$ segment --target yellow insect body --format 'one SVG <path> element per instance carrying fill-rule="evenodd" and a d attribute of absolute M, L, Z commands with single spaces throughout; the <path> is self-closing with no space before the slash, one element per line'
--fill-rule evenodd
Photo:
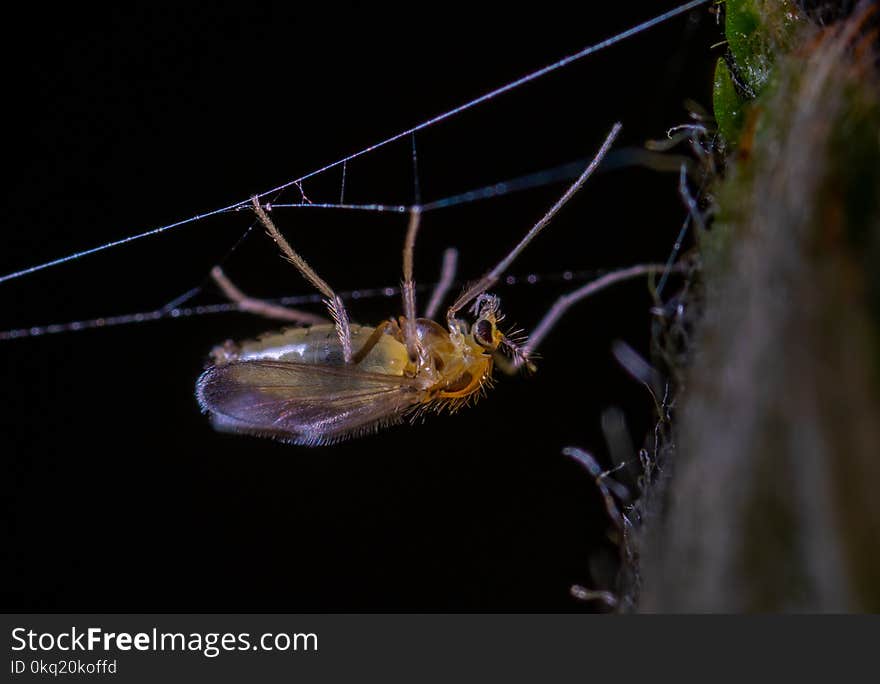
<path fill-rule="evenodd" d="M 406 321 L 402 318 L 400 324 L 391 321 L 377 328 L 351 325 L 352 346 L 361 354 L 356 364 L 346 364 L 335 325 L 325 324 L 304 328 L 290 328 L 238 344 L 228 342 L 211 353 L 215 364 L 200 377 L 196 392 L 203 409 L 210 412 L 217 429 L 270 436 L 298 444 L 313 445 L 331 443 L 377 430 L 425 407 L 454 409 L 470 400 L 490 378 L 493 365 L 491 351 L 479 344 L 469 332 L 453 336 L 433 320 L 417 319 L 415 326 L 423 353 L 411 361 L 402 333 Z"/>
<path fill-rule="evenodd" d="M 487 293 L 517 256 L 585 182 L 606 153 L 621 127 L 616 124 L 589 166 L 554 205 L 495 267 L 466 289 L 447 310 L 445 328 L 431 319 L 452 281 L 450 268 L 432 297 L 425 318 L 417 318 L 413 263 L 414 246 L 422 208 L 412 207 L 403 252 L 403 315 L 372 328 L 351 323 L 341 298 L 287 242 L 256 197 L 252 205 L 257 216 L 285 257 L 324 297 L 332 324 L 319 317 L 247 297 L 216 267 L 213 276 L 220 287 L 242 310 L 310 325 L 306 328 L 290 328 L 239 344 L 229 342 L 213 351 L 213 363 L 197 380 L 196 395 L 203 411 L 210 414 L 216 429 L 269 436 L 297 444 L 314 445 L 325 444 L 368 433 L 429 408 L 454 410 L 476 396 L 490 380 L 495 356 L 502 350 L 514 359 L 511 368 L 530 367 L 529 354 L 562 309 L 549 311 L 550 320 L 540 325 L 532 343 L 522 346 L 499 331 L 496 324 L 501 318 L 498 298 Z M 458 316 L 468 306 L 475 317 L 471 324 Z"/>

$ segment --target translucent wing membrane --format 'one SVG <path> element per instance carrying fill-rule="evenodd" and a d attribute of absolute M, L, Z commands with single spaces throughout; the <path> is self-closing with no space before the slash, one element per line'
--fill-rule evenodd
<path fill-rule="evenodd" d="M 421 402 L 421 394 L 418 384 L 408 377 L 361 371 L 355 368 L 284 361 L 258 360 L 209 367 L 197 381 L 197 397 L 203 411 L 210 413 L 216 429 L 274 437 L 282 441 L 309 446 L 328 444 L 372 432 L 382 427 L 399 422 L 406 413 Z"/>

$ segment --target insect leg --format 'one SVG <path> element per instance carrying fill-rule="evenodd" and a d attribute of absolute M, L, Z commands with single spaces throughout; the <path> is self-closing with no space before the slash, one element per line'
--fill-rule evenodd
<path fill-rule="evenodd" d="M 595 170 L 610 148 L 621 128 L 621 124 L 615 123 L 596 155 L 581 175 L 549 210 L 527 233 L 508 255 L 501 260 L 495 267 L 475 283 L 466 289 L 449 309 L 447 315 L 447 320 L 450 330 L 455 329 L 455 314 L 475 298 L 484 293 L 497 282 L 500 277 L 529 243 L 545 228 L 559 211 L 583 185 Z"/>
<path fill-rule="evenodd" d="M 410 219 L 403 251 L 403 283 L 402 287 L 404 320 L 404 339 L 410 360 L 414 361 L 418 356 L 418 339 L 416 329 L 416 306 L 415 285 L 413 275 L 413 259 L 415 242 L 420 223 L 421 210 L 419 206 L 413 206 L 410 211 Z"/>
<path fill-rule="evenodd" d="M 252 200 L 253 209 L 270 236 L 275 242 L 288 260 L 293 264 L 308 281 L 326 297 L 325 303 L 335 324 L 346 364 L 350 364 L 352 360 L 352 346 L 350 324 L 348 315 L 342 300 L 332 289 L 307 263 L 290 245 L 279 231 L 259 202 L 259 198 L 255 196 Z"/>
<path fill-rule="evenodd" d="M 447 248 L 444 252 L 440 278 L 431 295 L 424 317 L 430 319 L 434 319 L 455 278 L 457 266 L 458 251 L 454 248 Z"/>
<path fill-rule="evenodd" d="M 389 319 L 375 328 L 361 348 L 353 355 L 352 362 L 355 365 L 359 364 L 369 353 L 376 345 L 384 334 L 390 330 L 393 331 L 396 327 L 399 331 L 397 324 L 393 319 Z"/>
<path fill-rule="evenodd" d="M 519 348 L 519 353 L 513 356 L 511 363 L 515 369 L 528 362 L 530 357 L 541 342 L 571 306 L 609 286 L 630 279 L 652 274 L 663 273 L 668 267 L 663 264 L 643 264 L 613 271 L 559 298 L 550 308 L 535 328 L 526 343 Z M 672 270 L 682 270 L 677 267 L 672 267 Z"/>
<path fill-rule="evenodd" d="M 211 271 L 211 277 L 228 299 L 238 306 L 240 310 L 273 319 L 288 321 L 304 325 L 315 325 L 329 322 L 324 317 L 308 312 L 300 311 L 248 296 L 237 287 L 232 282 L 219 266 L 215 266 Z"/>

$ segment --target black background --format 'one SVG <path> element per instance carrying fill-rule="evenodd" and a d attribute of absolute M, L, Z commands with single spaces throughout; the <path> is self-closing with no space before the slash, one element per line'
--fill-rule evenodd
<path fill-rule="evenodd" d="M 274 324 L 236 313 L 2 342 L 3 608 L 26 610 L 480 611 L 588 610 L 569 596 L 570 584 L 602 585 L 595 561 L 607 525 L 598 495 L 585 473 L 559 453 L 567 445 L 583 446 L 609 465 L 599 417 L 609 406 L 623 407 L 637 445 L 652 423 L 651 398 L 613 362 L 609 347 L 616 338 L 647 349 L 650 301 L 643 283 L 632 283 L 581 304 L 547 340 L 534 378 L 501 378 L 489 397 L 473 408 L 333 447 L 309 449 L 214 433 L 194 402 L 193 386 L 211 347 L 226 338 L 249 338 Z M 0 247 L 0 274 L 220 207 L 307 173 L 674 6 L 665 1 L 485 7 L 480 11 L 447 5 L 393 12 L 372 6 L 250 8 L 232 4 L 200 9 L 23 10 L 8 16 L 4 53 L 6 201 Z M 625 124 L 619 146 L 639 145 L 686 119 L 685 97 L 708 105 L 718 29 L 705 7 L 418 134 L 419 181 L 427 201 L 592 155 L 616 119 Z M 0 285 L 0 328 L 5 329 L 153 309 L 200 283 L 251 223 L 248 214 L 217 217 Z M 518 274 L 600 269 L 666 259 L 683 215 L 674 176 L 630 168 L 596 176 L 511 270 Z M 397 284 L 405 218 L 397 215 L 290 209 L 275 218 L 292 243 L 337 290 Z M 558 184 L 426 215 L 416 257 L 417 278 L 426 283 L 435 278 L 444 246 L 460 247 L 462 277 L 474 278 L 497 261 L 565 189 Z M 409 138 L 347 165 L 347 201 L 410 203 L 414 193 Z M 264 296 L 309 292 L 303 281 L 256 231 L 226 263 L 227 272 L 249 293 Z M 509 321 L 529 328 L 568 284 L 498 287 Z M 397 298 L 353 301 L 352 318 L 366 324 L 400 312 Z M 305 183 L 312 201 L 335 201 L 341 192 L 339 168 Z M 208 286 L 197 301 L 220 301 Z"/>

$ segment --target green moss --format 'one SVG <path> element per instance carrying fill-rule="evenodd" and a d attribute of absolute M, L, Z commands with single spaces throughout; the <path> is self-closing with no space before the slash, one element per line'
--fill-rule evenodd
<path fill-rule="evenodd" d="M 718 129 L 725 141 L 738 141 L 742 128 L 745 103 L 738 95 L 729 70 L 724 61 L 720 58 L 716 65 L 713 88 L 713 107 Z"/>
<path fill-rule="evenodd" d="M 742 68 L 750 86 L 759 86 L 765 78 L 771 61 L 768 57 L 768 51 L 762 37 L 760 16 L 753 0 L 729 0 L 725 7 L 725 33 L 731 52 L 738 65 Z"/>
<path fill-rule="evenodd" d="M 769 78 L 776 53 L 788 51 L 797 27 L 804 20 L 792 0 L 728 0 L 725 4 L 725 33 L 731 52 L 744 81 L 755 94 L 760 93 Z"/>
<path fill-rule="evenodd" d="M 775 56 L 787 52 L 796 41 L 797 28 L 805 23 L 805 19 L 791 0 L 726 0 L 725 5 L 725 34 L 735 74 L 722 59 L 716 66 L 713 89 L 713 101 L 715 116 L 721 134 L 728 148 L 736 148 L 742 131 L 749 99 L 759 98 L 772 81 Z"/>

